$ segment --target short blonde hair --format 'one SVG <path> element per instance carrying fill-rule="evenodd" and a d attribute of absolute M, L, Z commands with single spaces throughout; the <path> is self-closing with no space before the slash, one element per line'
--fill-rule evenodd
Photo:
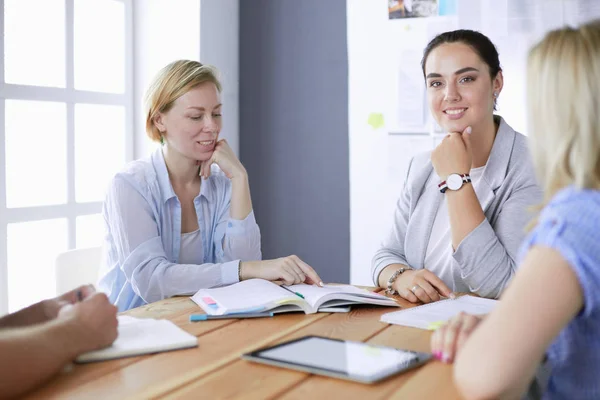
<path fill-rule="evenodd" d="M 150 139 L 157 142 L 161 142 L 161 133 L 155 125 L 154 120 L 159 113 L 164 113 L 169 111 L 177 99 L 195 87 L 205 82 L 210 82 L 214 83 L 220 93 L 222 89 L 216 68 L 208 65 L 204 65 L 197 61 L 185 60 L 179 60 L 169 64 L 160 70 L 150 85 L 144 97 L 144 107 L 146 119 L 146 132 Z"/>
<path fill-rule="evenodd" d="M 573 185 L 579 188 L 600 189 L 600 19 L 575 29 L 571 28 L 558 29 L 547 34 L 544 39 L 530 51 L 528 59 L 528 99 L 529 129 L 531 141 L 531 150 L 540 184 L 544 190 L 544 205 L 558 192 L 566 186 Z"/>

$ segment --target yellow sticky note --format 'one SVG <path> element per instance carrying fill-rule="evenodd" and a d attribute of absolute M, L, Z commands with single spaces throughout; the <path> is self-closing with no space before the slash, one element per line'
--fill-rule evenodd
<path fill-rule="evenodd" d="M 293 302 L 296 300 L 294 299 L 282 299 L 284 300 L 279 300 L 274 303 L 278 305 L 286 303 Z"/>
<path fill-rule="evenodd" d="M 429 330 L 435 330 L 442 326 L 446 321 L 437 321 L 429 324 L 427 328 Z"/>
<path fill-rule="evenodd" d="M 368 118 L 368 123 L 373 129 L 377 129 L 384 126 L 384 117 L 382 113 L 371 113 Z"/>
<path fill-rule="evenodd" d="M 373 346 L 365 346 L 363 351 L 366 354 L 373 357 L 380 357 L 381 355 L 381 349 L 377 348 Z"/>

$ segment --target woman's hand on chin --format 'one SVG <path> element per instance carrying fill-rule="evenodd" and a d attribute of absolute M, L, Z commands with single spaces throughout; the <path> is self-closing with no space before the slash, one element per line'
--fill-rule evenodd
<path fill-rule="evenodd" d="M 218 165 L 229 179 L 243 178 L 247 178 L 247 173 L 244 167 L 235 154 L 225 139 L 221 139 L 217 143 L 210 159 L 205 161 L 200 161 L 200 176 L 206 179 L 211 176 L 211 171 L 210 167 L 213 163 Z"/>
<path fill-rule="evenodd" d="M 458 174 L 469 173 L 472 165 L 472 153 L 470 141 L 471 127 L 467 127 L 463 132 L 450 132 L 434 150 L 431 155 L 431 160 L 436 173 L 443 181 L 451 174 Z"/>

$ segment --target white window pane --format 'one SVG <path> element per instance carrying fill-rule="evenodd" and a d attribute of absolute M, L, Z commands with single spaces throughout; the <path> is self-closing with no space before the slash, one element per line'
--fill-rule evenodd
<path fill-rule="evenodd" d="M 76 89 L 112 93 L 123 93 L 125 85 L 125 10 L 123 1 L 107 0 L 75 0 L 74 6 L 74 84 Z"/>
<path fill-rule="evenodd" d="M 75 184 L 76 202 L 103 201 L 108 183 L 114 175 L 125 164 L 125 107 L 117 106 L 82 104 L 75 104 Z"/>
<path fill-rule="evenodd" d="M 56 286 L 54 262 L 59 253 L 67 250 L 67 219 L 52 219 L 48 220 L 7 224 L 8 298 L 9 312 L 15 311 L 46 298 L 55 296 Z"/>
<path fill-rule="evenodd" d="M 102 245 L 103 233 L 103 220 L 101 214 L 91 214 L 93 215 L 78 216 L 76 219 L 76 247 L 79 248 L 96 247 Z"/>
<path fill-rule="evenodd" d="M 4 46 L 5 79 L 6 83 L 57 87 L 65 87 L 65 0 L 4 0 Z"/>
<path fill-rule="evenodd" d="M 6 100 L 5 104 L 6 162 L 6 201 L 9 208 L 59 204 L 65 203 L 67 199 L 66 144 L 66 103 L 13 100 Z"/>

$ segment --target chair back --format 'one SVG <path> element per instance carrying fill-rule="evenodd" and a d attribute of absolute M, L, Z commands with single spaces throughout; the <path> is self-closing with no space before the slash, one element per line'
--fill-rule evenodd
<path fill-rule="evenodd" d="M 70 250 L 59 254 L 55 260 L 56 282 L 57 296 L 85 284 L 92 284 L 96 285 L 102 257 L 102 247 L 85 248 Z"/>

